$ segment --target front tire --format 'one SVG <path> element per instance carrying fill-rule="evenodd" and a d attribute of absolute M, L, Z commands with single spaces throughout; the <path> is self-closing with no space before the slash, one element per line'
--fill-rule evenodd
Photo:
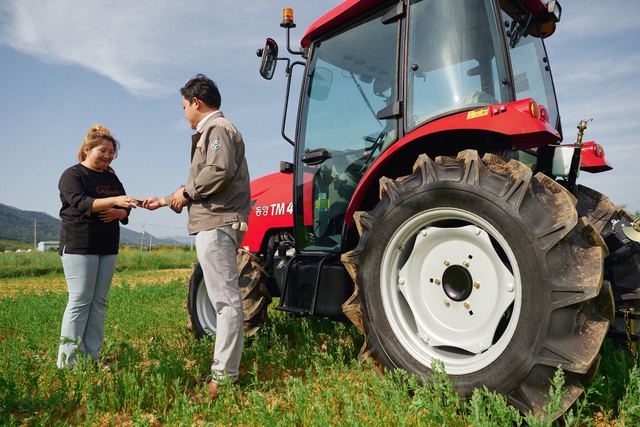
<path fill-rule="evenodd" d="M 360 357 L 369 357 L 381 367 L 405 369 L 424 378 L 430 378 L 432 361 L 441 360 L 462 396 L 470 396 L 473 389 L 484 386 L 506 395 L 510 402 L 524 412 L 542 413 L 551 379 L 558 365 L 566 371 L 564 411 L 574 402 L 597 359 L 609 323 L 605 315 L 607 298 L 601 295 L 603 243 L 589 222 L 578 217 L 573 196 L 552 180 L 541 174 L 533 176 L 529 168 L 513 160 L 507 163 L 495 155 L 487 154 L 481 160 L 474 150 L 466 150 L 455 158 L 439 157 L 434 161 L 425 155 L 418 157 L 411 175 L 393 180 L 383 178 L 380 182 L 380 202 L 372 211 L 356 213 L 355 218 L 361 237 L 356 249 L 343 255 L 342 261 L 356 283 L 354 295 L 343 306 L 344 312 L 366 335 Z"/>
<path fill-rule="evenodd" d="M 271 296 L 264 282 L 266 274 L 262 268 L 259 258 L 245 250 L 239 249 L 237 253 L 237 260 L 239 276 L 239 285 L 241 294 L 243 311 L 244 330 L 247 337 L 253 336 L 268 319 L 267 309 L 272 300 Z M 187 303 L 192 332 L 197 339 L 215 335 L 217 326 L 216 314 L 208 297 L 201 267 L 199 263 L 197 263 L 190 279 Z"/>

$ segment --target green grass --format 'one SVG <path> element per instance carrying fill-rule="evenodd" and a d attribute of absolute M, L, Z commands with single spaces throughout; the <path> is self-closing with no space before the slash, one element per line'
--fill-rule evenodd
<path fill-rule="evenodd" d="M 373 425 L 479 426 L 548 425 L 591 426 L 624 421 L 625 425 L 640 425 L 640 372 L 626 350 L 606 341 L 599 371 L 586 392 L 561 419 L 553 423 L 546 419 L 520 415 L 502 396 L 485 389 L 478 389 L 468 401 L 459 399 L 450 380 L 436 364 L 433 384 L 422 384 L 415 378 L 401 371 L 378 375 L 369 365 L 356 362 L 363 338 L 352 325 L 319 319 L 300 319 L 270 309 L 271 320 L 245 347 L 242 360 L 241 385 L 223 388 L 218 402 L 194 399 L 204 388 L 204 378 L 209 372 L 213 344 L 211 340 L 196 341 L 186 329 L 187 315 L 182 306 L 187 290 L 181 280 L 162 285 L 113 288 L 109 297 L 103 360 L 112 362 L 108 372 L 85 361 L 72 370 L 58 370 L 55 366 L 60 324 L 67 297 L 65 293 L 26 294 L 0 300 L 0 425 L 160 425 L 189 425 L 203 423 L 222 425 Z M 558 371 L 550 394 L 549 413 L 555 412 L 563 394 L 564 375 Z"/>
<path fill-rule="evenodd" d="M 125 247 L 120 249 L 117 265 L 117 271 L 164 269 L 183 268 L 190 268 L 196 259 L 195 251 L 179 248 L 158 248 L 151 251 L 140 251 L 136 248 Z M 0 253 L 0 278 L 31 277 L 62 273 L 62 265 L 59 254 L 50 251 L 42 253 L 37 252 L 27 253 Z"/>
<path fill-rule="evenodd" d="M 20 241 L 8 240 L 0 239 L 0 252 L 8 251 L 23 250 L 33 249 L 33 243 L 29 243 Z"/>

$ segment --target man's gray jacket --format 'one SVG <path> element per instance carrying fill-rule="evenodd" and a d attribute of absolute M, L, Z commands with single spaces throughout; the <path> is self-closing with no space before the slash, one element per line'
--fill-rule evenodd
<path fill-rule="evenodd" d="M 188 233 L 193 234 L 242 221 L 246 222 L 250 211 L 250 179 L 245 154 L 245 147 L 242 136 L 232 123 L 223 116 L 222 112 L 218 111 L 208 118 L 204 125 L 200 136 L 192 150 L 192 159 L 185 191 L 191 200 L 189 207 Z"/>

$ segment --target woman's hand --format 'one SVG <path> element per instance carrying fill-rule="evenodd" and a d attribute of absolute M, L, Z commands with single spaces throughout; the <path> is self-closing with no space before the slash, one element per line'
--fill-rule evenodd
<path fill-rule="evenodd" d="M 111 222 L 115 220 L 124 220 L 127 216 L 127 211 L 120 209 L 114 208 L 110 208 L 103 211 L 99 212 L 98 216 L 102 222 L 107 223 Z"/>
<path fill-rule="evenodd" d="M 138 204 L 138 200 L 131 196 L 127 195 L 122 195 L 124 196 L 120 196 L 112 197 L 113 204 L 114 208 L 116 206 L 127 208 L 133 208 L 137 207 Z"/>
<path fill-rule="evenodd" d="M 109 209 L 116 207 L 131 208 L 136 208 L 140 202 L 139 200 L 131 196 L 127 195 L 117 196 L 104 198 L 100 198 L 94 199 L 91 209 L 92 213 L 102 212 Z"/>

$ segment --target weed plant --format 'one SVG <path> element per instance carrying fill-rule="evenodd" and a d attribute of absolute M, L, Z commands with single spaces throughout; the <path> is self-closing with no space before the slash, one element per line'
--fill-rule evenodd
<path fill-rule="evenodd" d="M 640 425 L 640 372 L 624 350 L 610 343 L 605 344 L 600 371 L 581 399 L 559 421 L 551 422 L 549 417 L 523 416 L 506 402 L 505 397 L 484 389 L 477 389 L 469 400 L 460 400 L 441 365 L 434 364 L 433 382 L 422 384 L 417 378 L 402 371 L 388 372 L 379 376 L 370 365 L 356 361 L 363 338 L 352 325 L 317 319 L 300 319 L 270 309 L 270 322 L 245 344 L 239 385 L 223 386 L 217 403 L 202 398 L 213 350 L 213 340 L 195 340 L 186 328 L 187 315 L 182 306 L 186 291 L 182 282 L 177 281 L 162 285 L 113 288 L 109 297 L 105 341 L 100 365 L 84 359 L 73 369 L 58 370 L 55 365 L 61 318 L 66 302 L 66 294 L 25 295 L 0 300 L 0 425 L 187 425 L 211 423 L 219 425 L 307 425 L 376 426 L 380 425 L 469 426 L 544 426 L 553 425 L 584 426 L 625 421 L 625 425 Z M 547 408 L 549 414 L 557 413 L 564 391 L 564 374 L 557 370 Z"/>

